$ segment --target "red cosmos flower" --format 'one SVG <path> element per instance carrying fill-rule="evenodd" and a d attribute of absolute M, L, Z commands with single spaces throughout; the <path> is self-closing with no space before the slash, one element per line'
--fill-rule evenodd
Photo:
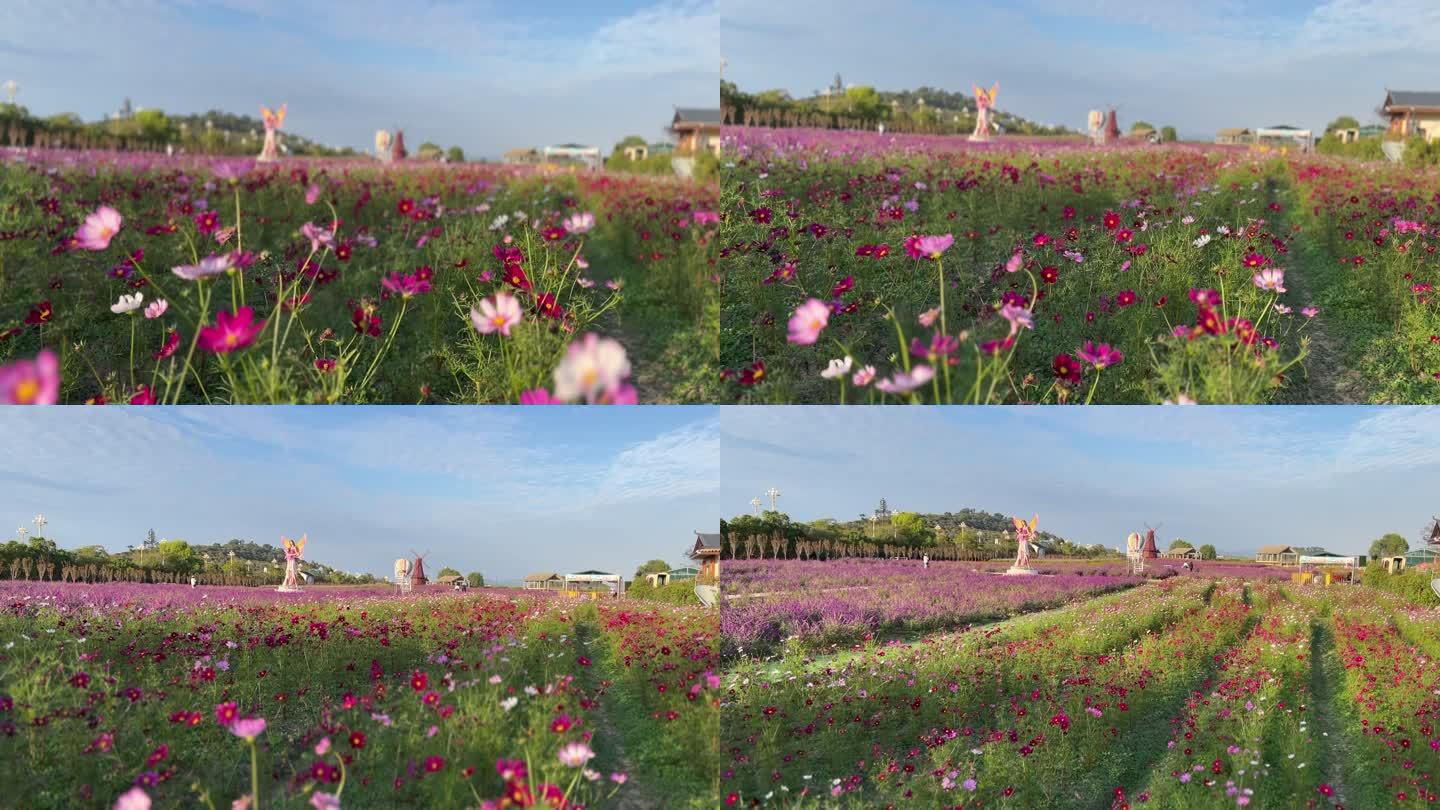
<path fill-rule="evenodd" d="M 1119 229 L 1114 236 L 1117 243 L 1127 243 L 1133 238 L 1133 232 L 1129 229 Z"/>
<path fill-rule="evenodd" d="M 177 331 L 171 330 L 168 334 L 165 342 L 159 351 L 153 354 L 153 359 L 158 360 L 166 359 L 174 355 L 180 343 L 180 337 Z"/>
<path fill-rule="evenodd" d="M 426 771 L 430 773 L 435 773 L 441 771 L 445 765 L 445 760 L 439 756 L 433 755 L 426 758 L 424 765 Z"/>
<path fill-rule="evenodd" d="M 350 260 L 353 254 L 353 247 L 349 241 L 343 241 L 336 247 L 335 252 L 336 257 L 342 262 Z"/>
<path fill-rule="evenodd" d="M 890 252 L 890 246 L 887 244 L 881 243 L 883 244 L 876 245 L 872 256 L 876 259 L 880 259 L 888 256 Z"/>
<path fill-rule="evenodd" d="M 1190 300 L 1199 307 L 1204 308 L 1211 308 L 1218 307 L 1221 302 L 1219 291 L 1210 288 L 1200 289 L 1192 288 L 1189 292 Z"/>
<path fill-rule="evenodd" d="M 238 705 L 234 702 L 227 702 L 219 704 L 215 708 L 215 715 L 218 723 L 222 726 L 227 727 L 235 722 L 239 718 Z"/>
<path fill-rule="evenodd" d="M 1041 271 L 1041 278 L 1044 283 L 1049 284 L 1057 283 L 1059 275 L 1058 268 L 1054 266 L 1044 266 Z"/>
<path fill-rule="evenodd" d="M 427 692 L 422 699 L 423 703 L 428 706 L 433 706 L 439 702 L 440 698 L 439 694 L 432 690 Z"/>
<path fill-rule="evenodd" d="M 47 323 L 52 320 L 54 312 L 51 302 L 47 299 L 42 301 L 30 310 L 25 319 L 25 323 L 29 325 L 35 325 Z"/>
<path fill-rule="evenodd" d="M 413 690 L 417 692 L 425 690 L 428 685 L 428 676 L 424 672 L 416 670 L 409 681 Z"/>
<path fill-rule="evenodd" d="M 1137 299 L 1136 293 L 1132 290 L 1123 290 L 1116 296 L 1116 304 L 1121 307 L 1127 307 L 1134 304 Z"/>
<path fill-rule="evenodd" d="M 1057 379 L 1071 383 L 1079 383 L 1082 379 L 1082 365 L 1068 353 L 1056 354 L 1052 362 L 1052 369 Z"/>
<path fill-rule="evenodd" d="M 766 370 L 763 359 L 758 359 L 749 366 L 742 369 L 738 381 L 741 386 L 752 387 L 764 381 Z"/>
<path fill-rule="evenodd" d="M 150 387 L 146 384 L 141 384 L 136 392 L 127 402 L 132 405 L 156 405 L 158 401 Z M 213 670 L 211 670 L 211 679 L 213 679 Z"/>
<path fill-rule="evenodd" d="M 773 214 L 772 210 L 766 207 L 750 210 L 749 215 L 754 222 L 758 224 L 767 224 L 771 222 L 773 218 Z"/>
<path fill-rule="evenodd" d="M 1113 211 L 1107 210 L 1104 214 L 1102 219 L 1104 227 L 1108 230 L 1115 230 L 1120 224 L 1121 220 L 1118 214 Z"/>
<path fill-rule="evenodd" d="M 545 229 L 542 233 L 544 239 L 549 242 L 555 242 L 564 239 L 568 232 L 562 227 L 552 227 Z"/>
<path fill-rule="evenodd" d="M 1256 268 L 1261 267 L 1268 263 L 1268 259 L 1264 255 L 1256 253 L 1250 253 L 1245 256 L 1243 260 L 1244 266 L 1248 268 Z"/>
<path fill-rule="evenodd" d="M 832 298 L 838 298 L 853 289 L 855 285 L 855 277 L 852 275 L 848 275 L 836 284 L 832 289 Z"/>
<path fill-rule="evenodd" d="M 559 304 L 555 294 L 547 292 L 536 295 L 536 311 L 540 314 L 555 319 L 560 320 L 564 318 L 566 314 L 565 308 Z"/>
<path fill-rule="evenodd" d="M 325 372 L 333 371 L 336 367 L 336 360 L 331 358 L 317 358 L 314 362 L 314 366 L 318 371 Z M 346 706 L 346 708 L 351 708 L 351 706 Z"/>
<path fill-rule="evenodd" d="M 224 354 L 243 349 L 251 345 L 265 326 L 266 321 L 255 322 L 253 309 L 249 307 L 241 307 L 238 311 L 231 313 L 221 311 L 216 314 L 216 325 L 201 328 L 198 337 L 198 346 L 215 354 Z"/>
<path fill-rule="evenodd" d="M 348 741 L 352 748 L 357 749 L 364 749 L 366 742 L 366 735 L 361 731 L 355 731 L 350 734 Z"/>
<path fill-rule="evenodd" d="M 86 687 L 90 681 L 90 676 L 86 673 L 82 671 L 72 676 L 69 682 L 73 687 L 82 689 Z"/>
<path fill-rule="evenodd" d="M 194 217 L 195 223 L 199 232 L 203 234 L 209 234 L 218 229 L 220 223 L 218 213 L 212 210 L 206 211 Z"/>
<path fill-rule="evenodd" d="M 590 667 L 591 661 L 588 657 L 584 656 L 578 656 L 577 659 L 577 663 L 581 666 Z"/>
<path fill-rule="evenodd" d="M 561 713 L 554 718 L 550 725 L 550 730 L 555 733 L 564 733 L 574 726 L 573 720 L 568 715 Z"/>
<path fill-rule="evenodd" d="M 409 215 L 415 208 L 415 201 L 409 198 L 403 198 L 397 202 L 397 212 L 402 215 Z"/>

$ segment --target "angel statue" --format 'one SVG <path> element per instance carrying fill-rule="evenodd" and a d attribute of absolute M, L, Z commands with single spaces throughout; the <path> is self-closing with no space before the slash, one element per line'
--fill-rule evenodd
<path fill-rule="evenodd" d="M 302 557 L 303 549 L 307 541 L 303 534 L 299 541 L 293 541 L 282 536 L 282 545 L 284 549 L 286 560 L 286 564 L 284 580 L 276 590 L 282 592 L 299 592 L 301 588 L 298 581 L 298 574 L 299 562 Z"/>
<path fill-rule="evenodd" d="M 988 91 L 978 86 L 973 86 L 977 108 L 977 118 L 974 132 L 968 137 L 971 142 L 988 142 L 991 126 L 990 111 L 994 104 L 998 91 L 998 81 Z"/>
<path fill-rule="evenodd" d="M 391 137 L 388 131 L 383 129 L 376 131 L 374 139 L 376 156 L 382 162 L 389 162 L 391 157 L 390 152 Z"/>
<path fill-rule="evenodd" d="M 282 104 L 277 111 L 272 112 L 268 107 L 260 106 L 265 130 L 265 136 L 261 153 L 257 159 L 262 162 L 268 162 L 277 160 L 277 132 L 283 124 L 287 109 L 287 104 Z"/>
<path fill-rule="evenodd" d="M 1088 112 L 1087 122 L 1090 140 L 1093 144 L 1098 145 L 1103 143 L 1102 129 L 1104 124 L 1104 113 L 1097 109 L 1093 109 Z"/>
<path fill-rule="evenodd" d="M 1017 554 L 1015 561 L 1007 573 L 1017 574 L 1030 573 L 1036 573 L 1029 566 L 1030 557 L 1035 529 L 1038 522 L 1038 513 L 1028 523 L 1022 519 L 1017 517 L 1012 518 L 1016 532 Z"/>

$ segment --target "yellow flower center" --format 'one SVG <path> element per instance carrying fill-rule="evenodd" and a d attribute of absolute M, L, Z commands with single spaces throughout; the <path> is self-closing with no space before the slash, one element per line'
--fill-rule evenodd
<path fill-rule="evenodd" d="M 33 404 L 38 397 L 40 387 L 38 381 L 32 378 L 21 381 L 15 391 L 15 400 L 17 404 Z"/>
<path fill-rule="evenodd" d="M 508 321 L 504 315 L 496 314 L 492 319 L 492 324 L 497 327 L 504 327 Z"/>
<path fill-rule="evenodd" d="M 237 336 L 232 333 L 226 335 L 225 342 L 226 346 L 234 346 L 237 344 L 238 340 Z"/>

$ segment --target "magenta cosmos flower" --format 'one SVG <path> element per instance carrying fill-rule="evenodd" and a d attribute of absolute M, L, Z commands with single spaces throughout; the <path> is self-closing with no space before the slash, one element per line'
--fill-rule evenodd
<path fill-rule="evenodd" d="M 223 312 L 216 313 L 216 325 L 202 328 L 198 336 L 198 342 L 201 348 L 216 354 L 224 354 L 245 348 L 252 344 L 265 325 L 265 321 L 254 322 L 254 310 L 249 307 L 242 307 L 234 314 Z"/>
<path fill-rule="evenodd" d="M 85 250 L 98 251 L 105 250 L 121 227 L 123 219 L 119 212 L 109 206 L 102 205 L 87 217 L 75 234 L 77 246 Z"/>
<path fill-rule="evenodd" d="M 49 349 L 41 351 L 33 360 L 22 360 L 0 367 L 0 404 L 34 405 L 49 405 L 58 403 L 60 384 L 59 358 Z"/>
<path fill-rule="evenodd" d="M 1098 369 L 1103 369 L 1110 366 L 1117 365 L 1123 361 L 1123 354 L 1117 349 L 1108 344 L 1102 343 L 1097 346 L 1091 341 L 1085 341 L 1084 345 L 1076 351 L 1076 355 L 1083 361 L 1091 364 Z"/>
<path fill-rule="evenodd" d="M 510 328 L 522 320 L 523 314 L 521 306 L 517 298 L 505 292 L 498 292 L 494 297 L 481 300 L 478 310 L 473 308 L 470 314 L 473 325 L 480 334 L 490 334 L 498 332 L 503 336 L 510 337 Z"/>
<path fill-rule="evenodd" d="M 821 299 L 811 298 L 797 308 L 788 323 L 789 332 L 788 341 L 798 345 L 811 345 L 816 342 L 821 331 L 827 326 L 831 307 Z"/>

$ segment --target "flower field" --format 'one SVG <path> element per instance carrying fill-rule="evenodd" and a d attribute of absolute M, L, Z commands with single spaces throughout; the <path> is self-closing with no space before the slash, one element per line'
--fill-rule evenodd
<path fill-rule="evenodd" d="M 275 403 L 715 402 L 718 294 L 712 253 L 718 222 L 716 186 L 634 175 L 542 173 L 532 168 L 483 164 L 407 164 L 383 169 L 365 161 L 291 160 L 268 164 L 217 158 L 170 159 L 144 153 L 10 151 L 0 171 L 0 402 Z"/>
<path fill-rule="evenodd" d="M 1175 577 L 980 627 L 819 657 L 807 654 L 738 660 L 724 672 L 722 791 L 729 805 L 786 805 L 817 801 L 841 806 L 1290 808 L 1432 806 L 1440 760 L 1440 673 L 1433 664 L 1440 647 L 1436 611 L 1410 608 L 1387 595 L 1364 587 L 1299 587 L 1262 579 Z"/>
<path fill-rule="evenodd" d="M 631 602 L 582 602 L 496 590 L 458 596 L 443 592 L 399 597 L 356 588 L 310 589 L 299 595 L 252 589 L 123 584 L 45 586 L 34 583 L 0 589 L 0 754 L 8 765 L 0 779 L 6 806 L 31 808 L 112 807 L 627 807 L 714 806 L 718 750 L 717 620 L 712 611 Z"/>
<path fill-rule="evenodd" d="M 723 285 L 721 360 L 732 401 L 753 402 L 1103 403 L 1440 401 L 1440 317 L 1436 310 L 1436 173 L 1315 157 L 1252 153 L 1224 147 L 1090 148 L 1076 142 L 1003 141 L 982 146 L 937 136 L 883 136 L 871 133 L 727 128 L 720 232 Z"/>

